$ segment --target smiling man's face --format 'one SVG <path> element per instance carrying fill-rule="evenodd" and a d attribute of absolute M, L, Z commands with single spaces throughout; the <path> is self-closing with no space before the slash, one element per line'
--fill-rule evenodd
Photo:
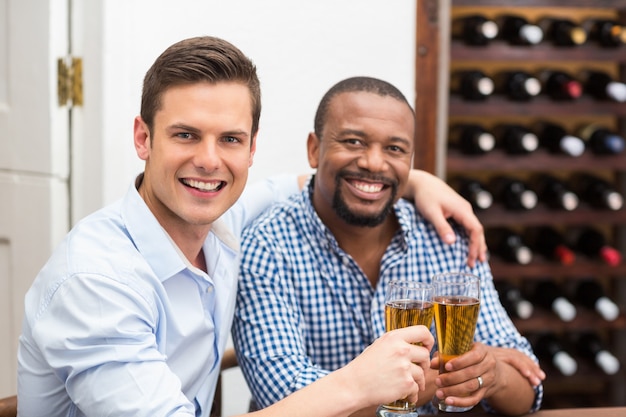
<path fill-rule="evenodd" d="M 255 138 L 251 136 L 252 121 L 251 102 L 249 90 L 244 84 L 232 82 L 209 83 L 205 82 L 171 87 L 163 94 L 160 109 L 155 113 L 153 133 L 149 132 L 145 123 L 138 117 L 135 121 L 135 147 L 140 158 L 146 162 L 144 179 L 139 191 L 142 196 L 163 227 L 169 232 L 198 227 L 205 232 L 211 224 L 237 201 L 245 186 L 255 150 Z"/>
<path fill-rule="evenodd" d="M 393 205 L 404 191 L 410 170 L 413 150 L 414 118 L 411 110 L 407 104 L 395 98 L 367 92 L 345 92 L 334 97 L 330 103 L 321 139 L 312 133 L 308 140 L 309 162 L 312 167 L 317 169 L 314 196 L 314 207 L 325 223 L 332 221 L 342 221 L 354 226 L 375 226 L 381 223 L 391 211 Z"/>

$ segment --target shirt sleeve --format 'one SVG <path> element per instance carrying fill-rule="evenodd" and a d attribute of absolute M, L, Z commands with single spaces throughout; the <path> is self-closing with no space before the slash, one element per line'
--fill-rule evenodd
<path fill-rule="evenodd" d="M 308 337 L 305 321 L 294 294 L 287 275 L 287 262 L 281 254 L 281 249 L 257 229 L 247 229 L 243 239 L 242 248 L 243 257 L 241 267 L 237 306 L 233 328 L 233 338 L 240 366 L 258 406 L 267 407 L 297 390 L 306 386 L 329 373 L 312 362 L 309 357 L 306 341 Z"/>
<path fill-rule="evenodd" d="M 248 225 L 257 217 L 274 203 L 281 202 L 287 200 L 290 196 L 299 192 L 298 179 L 296 175 L 283 174 L 270 177 L 266 179 L 247 185 L 239 199 L 222 217 L 236 236 L 240 236 L 244 228 Z"/>
<path fill-rule="evenodd" d="M 157 347 L 158 306 L 143 294 L 130 288 L 122 283 L 95 275 L 71 277 L 62 282 L 39 313 L 33 324 L 34 342 L 55 374 L 63 383 L 71 399 L 85 415 L 96 416 L 112 415 L 119 416 L 195 416 L 194 407 L 182 393 L 180 380 L 168 367 L 165 356 Z"/>
<path fill-rule="evenodd" d="M 515 349 L 525 354 L 538 363 L 538 359 L 534 353 L 531 345 L 527 338 L 521 335 L 501 303 L 497 292 L 495 288 L 492 275 L 490 269 L 486 264 L 479 263 L 475 272 L 481 279 L 481 302 L 480 313 L 483 317 L 478 323 L 476 331 L 475 340 L 491 346 Z M 535 400 L 531 412 L 537 411 L 541 406 L 543 395 L 543 385 L 539 385 L 535 390 Z M 494 412 L 487 402 L 483 400 L 483 405 L 487 411 Z"/>

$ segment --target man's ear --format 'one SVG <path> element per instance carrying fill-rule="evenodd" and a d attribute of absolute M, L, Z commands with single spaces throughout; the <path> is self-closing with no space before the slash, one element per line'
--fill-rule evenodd
<path fill-rule="evenodd" d="M 314 132 L 310 132 L 308 136 L 307 141 L 307 151 L 309 163 L 310 167 L 315 169 L 318 168 L 319 158 L 320 140 Z"/>
<path fill-rule="evenodd" d="M 150 132 L 147 125 L 140 116 L 136 116 L 134 120 L 134 143 L 137 154 L 140 159 L 145 161 L 149 158 L 151 145 L 151 141 Z"/>
<path fill-rule="evenodd" d="M 252 138 L 250 155 L 249 158 L 249 167 L 252 167 L 253 163 L 254 157 L 256 150 L 257 139 L 258 131 L 256 132 Z"/>

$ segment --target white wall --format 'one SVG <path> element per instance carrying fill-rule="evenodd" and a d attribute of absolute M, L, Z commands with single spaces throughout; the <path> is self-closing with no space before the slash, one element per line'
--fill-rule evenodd
<path fill-rule="evenodd" d="M 257 154 L 251 173 L 251 181 L 280 172 L 302 173 L 309 170 L 305 149 L 306 136 L 312 128 L 314 115 L 319 99 L 332 84 L 348 76 L 369 75 L 390 81 L 403 91 L 410 102 L 414 102 L 415 0 L 318 0 L 314 1 L 246 0 L 215 1 L 199 0 L 104 0 L 85 2 L 74 0 L 73 53 L 84 57 L 85 103 L 83 108 L 75 111 L 73 193 L 74 220 L 122 196 L 131 180 L 143 168 L 134 152 L 132 141 L 133 118 L 138 113 L 143 75 L 154 60 L 167 46 L 185 37 L 208 34 L 225 38 L 239 47 L 256 63 L 262 85 L 263 107 Z M 246 410 L 247 392 L 240 375 L 229 375 L 225 387 L 229 396 L 225 416 Z"/>

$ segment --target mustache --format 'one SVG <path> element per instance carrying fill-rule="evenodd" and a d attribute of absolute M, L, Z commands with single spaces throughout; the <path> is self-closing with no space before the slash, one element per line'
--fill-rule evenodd
<path fill-rule="evenodd" d="M 392 178 L 389 178 L 382 175 L 374 174 L 367 172 L 344 170 L 340 170 L 338 174 L 341 178 L 347 178 L 381 183 L 387 186 L 394 187 L 398 185 L 398 181 Z"/>

